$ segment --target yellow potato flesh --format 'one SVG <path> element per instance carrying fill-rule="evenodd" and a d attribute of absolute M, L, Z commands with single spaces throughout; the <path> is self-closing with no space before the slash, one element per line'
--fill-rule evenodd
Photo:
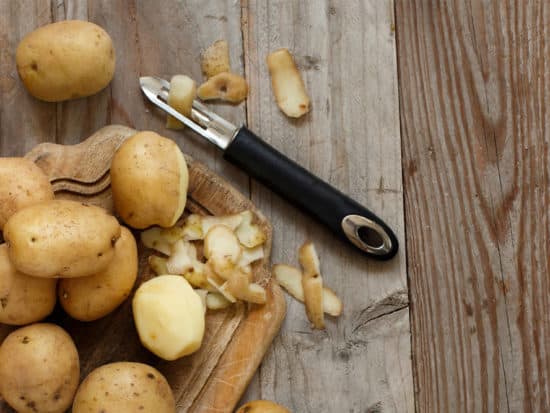
<path fill-rule="evenodd" d="M 139 336 L 143 345 L 157 356 L 166 360 L 174 360 L 197 351 L 201 346 L 205 328 L 204 306 L 200 297 L 183 277 L 172 275 L 162 275 L 147 281 L 138 288 L 133 300 L 133 307 L 134 319 Z"/>

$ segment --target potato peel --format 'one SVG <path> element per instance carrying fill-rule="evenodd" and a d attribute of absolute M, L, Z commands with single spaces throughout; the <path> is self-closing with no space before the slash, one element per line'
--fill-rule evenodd
<path fill-rule="evenodd" d="M 162 235 L 162 229 L 159 227 L 153 227 L 141 232 L 140 236 L 142 243 L 148 248 L 153 249 L 166 255 L 170 255 L 171 251 L 171 245 Z"/>
<path fill-rule="evenodd" d="M 264 243 L 267 238 L 267 234 L 257 225 L 252 223 L 253 219 L 253 213 L 248 210 L 241 213 L 242 221 L 240 225 L 236 228 L 235 233 L 241 244 L 248 248 L 253 248 Z"/>
<path fill-rule="evenodd" d="M 229 47 L 227 41 L 223 40 L 217 40 L 201 53 L 201 67 L 203 75 L 208 79 L 220 73 L 226 72 L 230 72 L 230 66 Z"/>
<path fill-rule="evenodd" d="M 283 113 L 287 116 L 294 118 L 300 117 L 310 111 L 310 100 L 307 94 L 303 80 L 291 54 L 288 50 L 283 48 L 275 51 L 268 55 L 267 60 L 268 68 L 271 76 L 272 88 L 277 104 Z"/>
<path fill-rule="evenodd" d="M 202 100 L 220 100 L 232 103 L 240 103 L 246 99 L 248 92 L 248 84 L 244 78 L 236 74 L 227 72 L 223 72 L 211 77 L 198 88 L 197 93 L 198 97 Z"/>
<path fill-rule="evenodd" d="M 311 242 L 307 242 L 299 249 L 299 260 L 304 270 L 302 280 L 302 284 L 307 317 L 316 329 L 324 329 L 323 292 L 323 283 L 320 271 L 319 259 L 314 246 Z"/>
<path fill-rule="evenodd" d="M 273 274 L 279 285 L 289 293 L 293 297 L 297 300 L 303 303 L 304 301 L 304 292 L 302 284 L 302 273 L 298 268 L 283 264 L 278 264 L 273 266 Z M 323 309 L 325 313 L 335 317 L 340 316 L 343 310 L 343 303 L 333 290 L 323 286 Z"/>

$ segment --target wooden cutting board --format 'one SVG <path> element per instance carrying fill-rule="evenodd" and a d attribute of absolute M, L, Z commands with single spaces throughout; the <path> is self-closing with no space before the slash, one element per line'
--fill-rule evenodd
<path fill-rule="evenodd" d="M 81 365 L 81 378 L 100 365 L 116 361 L 138 361 L 153 365 L 166 376 L 173 390 L 177 403 L 177 412 L 232 412 L 280 327 L 285 315 L 286 306 L 284 297 L 279 286 L 271 281 L 269 263 L 272 235 L 271 225 L 249 199 L 204 165 L 186 156 L 190 174 L 187 212 L 216 215 L 230 214 L 251 209 L 268 235 L 265 247 L 265 259 L 254 264 L 255 278 L 268 289 L 268 302 L 263 306 L 248 306 L 240 303 L 227 310 L 208 313 L 206 317 L 206 331 L 202 347 L 196 354 L 171 362 L 160 360 L 141 346 L 134 325 L 131 310 L 131 297 L 113 313 L 95 322 L 86 323 L 72 320 L 58 307 L 48 320 L 64 327 L 72 336 L 79 350 Z M 65 146 L 48 143 L 39 145 L 26 155 L 47 173 L 58 198 L 74 199 L 102 206 L 112 211 L 109 174 L 110 161 L 117 147 L 137 131 L 123 126 L 113 125 L 103 128 L 78 145 Z M 140 254 L 139 276 L 135 287 L 153 276 L 147 264 L 147 257 L 153 252 L 140 245 L 139 233 L 135 232 Z M 14 328 L 0 325 L 0 341 Z M 13 412 L 0 398 L 0 413 Z"/>

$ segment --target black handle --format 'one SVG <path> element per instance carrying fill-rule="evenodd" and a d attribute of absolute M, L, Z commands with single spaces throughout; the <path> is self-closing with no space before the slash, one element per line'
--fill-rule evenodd
<path fill-rule="evenodd" d="M 243 126 L 225 150 L 224 157 L 270 188 L 281 196 L 316 218 L 341 237 L 354 245 L 370 257 L 380 260 L 388 260 L 396 254 L 398 249 L 398 242 L 393 232 L 380 218 L 364 207 L 306 170 L 266 143 Z"/>

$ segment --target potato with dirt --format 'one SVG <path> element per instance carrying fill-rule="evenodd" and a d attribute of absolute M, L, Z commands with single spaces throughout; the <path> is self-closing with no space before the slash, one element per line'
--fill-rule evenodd
<path fill-rule="evenodd" d="M 40 323 L 24 327 L 14 331 L 6 337 L 0 348 L 0 393 L 6 402 L 16 411 L 22 413 L 63 413 L 70 407 L 79 383 L 80 367 L 78 352 L 72 339 L 67 332 L 57 325 L 44 323 Z"/>
<path fill-rule="evenodd" d="M 100 412 L 127 413 L 144 412 L 167 413 L 175 413 L 175 400 L 171 389 L 165 377 L 156 369 L 146 364 L 131 362 L 117 362 L 104 365 L 92 371 L 83 381 L 76 394 L 71 413 L 96 413 Z"/>
<path fill-rule="evenodd" d="M 18 271 L 31 276 L 49 278 L 66 278 L 88 276 L 105 270 L 113 258 L 115 247 L 121 233 L 121 228 L 117 220 L 102 208 L 70 200 L 51 200 L 28 207 L 17 212 L 9 218 L 4 228 L 3 236 L 8 245 L 10 260 Z"/>

